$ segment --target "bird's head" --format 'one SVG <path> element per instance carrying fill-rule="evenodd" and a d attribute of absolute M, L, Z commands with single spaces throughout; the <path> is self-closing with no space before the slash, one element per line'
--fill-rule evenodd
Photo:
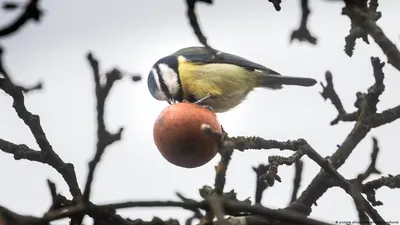
<path fill-rule="evenodd" d="M 170 104 L 174 103 L 182 98 L 182 93 L 179 75 L 178 66 L 179 62 L 176 56 L 170 55 L 172 56 L 167 56 L 160 59 L 154 64 L 148 76 L 148 88 L 152 96 L 156 99 L 160 101 L 166 101 Z"/>

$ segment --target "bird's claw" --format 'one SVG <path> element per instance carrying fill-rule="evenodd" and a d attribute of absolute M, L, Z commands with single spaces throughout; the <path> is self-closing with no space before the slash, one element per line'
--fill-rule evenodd
<path fill-rule="evenodd" d="M 207 96 L 200 99 L 194 102 L 193 103 L 197 105 L 201 106 L 215 113 L 214 109 L 211 106 L 204 104 L 204 101 L 210 98 L 211 96 L 212 95 L 207 95 Z M 191 103 L 191 102 L 185 99 L 181 101 L 184 103 Z"/>
<path fill-rule="evenodd" d="M 211 94 L 207 94 L 206 96 L 194 102 L 194 103 L 203 107 L 213 112 L 215 112 L 213 108 L 210 105 L 204 104 L 205 101 L 213 96 L 209 95 Z"/>
<path fill-rule="evenodd" d="M 208 105 L 200 105 L 203 107 L 209 110 L 214 113 L 215 113 L 214 109 L 210 106 Z"/>

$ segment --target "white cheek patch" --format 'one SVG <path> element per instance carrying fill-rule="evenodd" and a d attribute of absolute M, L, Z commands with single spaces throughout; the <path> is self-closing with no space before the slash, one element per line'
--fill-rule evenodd
<path fill-rule="evenodd" d="M 157 90 L 154 94 L 154 98 L 156 98 L 156 99 L 161 101 L 163 100 L 167 100 L 167 98 L 165 94 L 160 90 L 162 90 L 161 87 L 158 74 L 156 69 L 154 68 L 152 68 L 152 73 L 157 86 Z"/>
<path fill-rule="evenodd" d="M 166 64 L 160 64 L 158 65 L 162 75 L 162 77 L 169 91 L 172 96 L 176 95 L 179 91 L 180 90 L 180 86 L 178 80 L 178 74 Z"/>

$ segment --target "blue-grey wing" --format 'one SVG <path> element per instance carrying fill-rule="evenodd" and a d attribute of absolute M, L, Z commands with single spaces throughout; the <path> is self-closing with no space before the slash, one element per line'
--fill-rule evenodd
<path fill-rule="evenodd" d="M 204 47 L 189 47 L 181 49 L 173 53 L 172 55 L 185 57 L 187 60 L 196 63 L 204 64 L 215 63 L 223 63 L 232 64 L 240 66 L 249 70 L 260 70 L 270 74 L 280 75 L 279 73 L 268 68 L 264 66 L 239 56 L 233 54 L 227 53 L 217 50 L 219 58 L 217 58 L 208 50 Z"/>

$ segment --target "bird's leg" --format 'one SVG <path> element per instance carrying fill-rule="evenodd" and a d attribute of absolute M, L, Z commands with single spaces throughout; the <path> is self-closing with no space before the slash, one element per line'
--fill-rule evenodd
<path fill-rule="evenodd" d="M 210 98 L 213 97 L 209 94 L 206 95 L 206 96 L 194 102 L 196 104 L 200 105 L 209 110 L 213 112 L 215 112 L 213 108 L 210 106 L 202 103 L 205 103 L 203 102 Z"/>
<path fill-rule="evenodd" d="M 201 105 L 203 102 L 211 97 L 211 95 L 207 94 L 209 95 L 207 95 L 204 97 L 194 102 L 196 104 L 197 104 Z"/>
<path fill-rule="evenodd" d="M 212 107 L 208 105 L 200 105 L 203 107 L 215 113 L 214 109 Z"/>
<path fill-rule="evenodd" d="M 182 100 L 183 103 L 193 103 L 201 106 L 213 112 L 215 112 L 213 108 L 211 106 L 203 104 L 205 100 L 206 100 L 212 97 L 212 96 L 208 94 L 208 95 L 200 99 L 193 102 L 191 102 L 185 99 Z"/>

